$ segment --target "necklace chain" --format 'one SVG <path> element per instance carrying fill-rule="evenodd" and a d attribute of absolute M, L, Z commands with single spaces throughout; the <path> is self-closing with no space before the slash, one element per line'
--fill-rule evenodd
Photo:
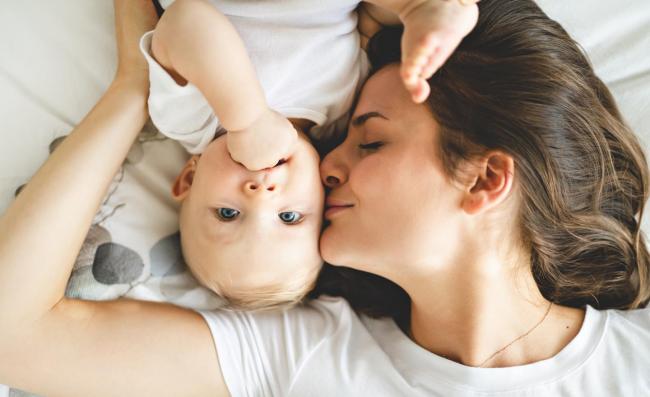
<path fill-rule="evenodd" d="M 544 322 L 550 312 L 553 302 L 550 302 L 548 307 L 542 319 L 537 323 L 529 330 L 525 333 L 518 337 L 508 344 L 494 353 L 479 365 L 480 368 L 484 367 L 484 366 L 498 355 L 503 352 L 515 343 L 529 335 L 531 333 Z"/>

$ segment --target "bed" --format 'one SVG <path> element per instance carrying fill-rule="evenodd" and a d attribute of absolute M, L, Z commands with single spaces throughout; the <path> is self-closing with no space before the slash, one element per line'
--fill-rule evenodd
<path fill-rule="evenodd" d="M 110 82 L 114 72 L 116 50 L 113 35 L 112 1 L 107 0 L 0 1 L 0 213 L 4 212 L 19 188 L 27 181 L 58 143 L 90 109 Z M 186 307 L 205 309 L 218 307 L 222 302 L 197 284 L 184 266 L 178 244 L 176 205 L 169 196 L 169 185 L 187 156 L 176 143 L 162 138 L 152 125 L 147 125 L 139 137 L 110 189 L 96 217 L 76 264 L 66 293 L 70 296 L 92 299 L 112 299 L 122 296 L 152 300 L 167 300 Z M 650 142 L 650 2 L 643 0 L 600 1 L 590 0 L 559 1 L 539 0 L 540 4 L 552 18 L 558 19 L 586 50 L 597 72 L 612 90 L 625 117 L 646 147 Z M 0 397 L 30 395 L 0 385 Z M 646 217 L 643 227 L 646 232 L 650 226 Z"/>

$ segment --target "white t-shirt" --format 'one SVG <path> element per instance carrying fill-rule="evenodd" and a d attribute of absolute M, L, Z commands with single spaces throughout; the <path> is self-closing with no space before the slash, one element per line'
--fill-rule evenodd
<path fill-rule="evenodd" d="M 232 396 L 328 396 L 442 396 L 446 397 L 463 396 L 590 396 L 650 396 L 650 309 L 627 311 L 608 310 L 599 311 L 588 306 L 582 327 L 577 336 L 555 357 L 532 364 L 506 368 L 476 368 L 465 366 L 428 352 L 413 342 L 389 319 L 374 319 L 356 314 L 343 298 L 322 297 L 302 306 L 276 313 L 255 313 L 220 311 L 201 312 L 210 327 L 217 349 L 222 372 Z"/>
<path fill-rule="evenodd" d="M 361 48 L 355 9 L 360 0 L 210 0 L 232 23 L 244 42 L 270 107 L 288 118 L 302 118 L 313 121 L 317 126 L 310 131 L 313 138 L 326 140 L 338 129 L 345 126 L 346 117 L 355 95 L 369 68 L 367 57 Z M 149 101 L 149 111 L 153 122 L 162 133 L 181 142 L 190 153 L 201 153 L 219 130 L 218 120 L 204 97 L 194 85 L 179 86 L 150 55 L 151 32 L 142 37 L 140 47 L 149 64 L 151 87 Z M 173 0 L 161 1 L 161 5 L 166 8 Z M 215 72 L 220 71 L 215 64 Z"/>

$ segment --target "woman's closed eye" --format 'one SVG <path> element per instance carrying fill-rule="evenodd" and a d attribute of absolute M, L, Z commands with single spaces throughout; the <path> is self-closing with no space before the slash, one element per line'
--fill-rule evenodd
<path fill-rule="evenodd" d="M 364 150 L 375 150 L 382 146 L 383 146 L 383 142 L 379 141 L 376 141 L 365 144 L 360 144 L 358 145 L 359 149 Z"/>
<path fill-rule="evenodd" d="M 303 215 L 295 211 L 286 211 L 278 214 L 278 215 L 282 222 L 283 222 L 288 225 L 294 225 L 299 223 L 304 219 Z"/>
<path fill-rule="evenodd" d="M 240 211 L 230 208 L 223 207 L 221 208 L 217 208 L 216 210 L 216 214 L 217 216 L 221 221 L 228 222 L 235 220 L 239 215 Z"/>

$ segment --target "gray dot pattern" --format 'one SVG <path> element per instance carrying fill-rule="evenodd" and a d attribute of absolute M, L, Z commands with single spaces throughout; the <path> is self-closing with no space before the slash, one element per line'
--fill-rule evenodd
<path fill-rule="evenodd" d="M 136 281 L 141 274 L 144 268 L 144 264 L 140 256 L 131 249 L 115 243 L 109 242 L 100 245 L 97 249 L 92 268 L 93 275 L 98 282 L 105 284 L 111 284 L 130 283 Z"/>

